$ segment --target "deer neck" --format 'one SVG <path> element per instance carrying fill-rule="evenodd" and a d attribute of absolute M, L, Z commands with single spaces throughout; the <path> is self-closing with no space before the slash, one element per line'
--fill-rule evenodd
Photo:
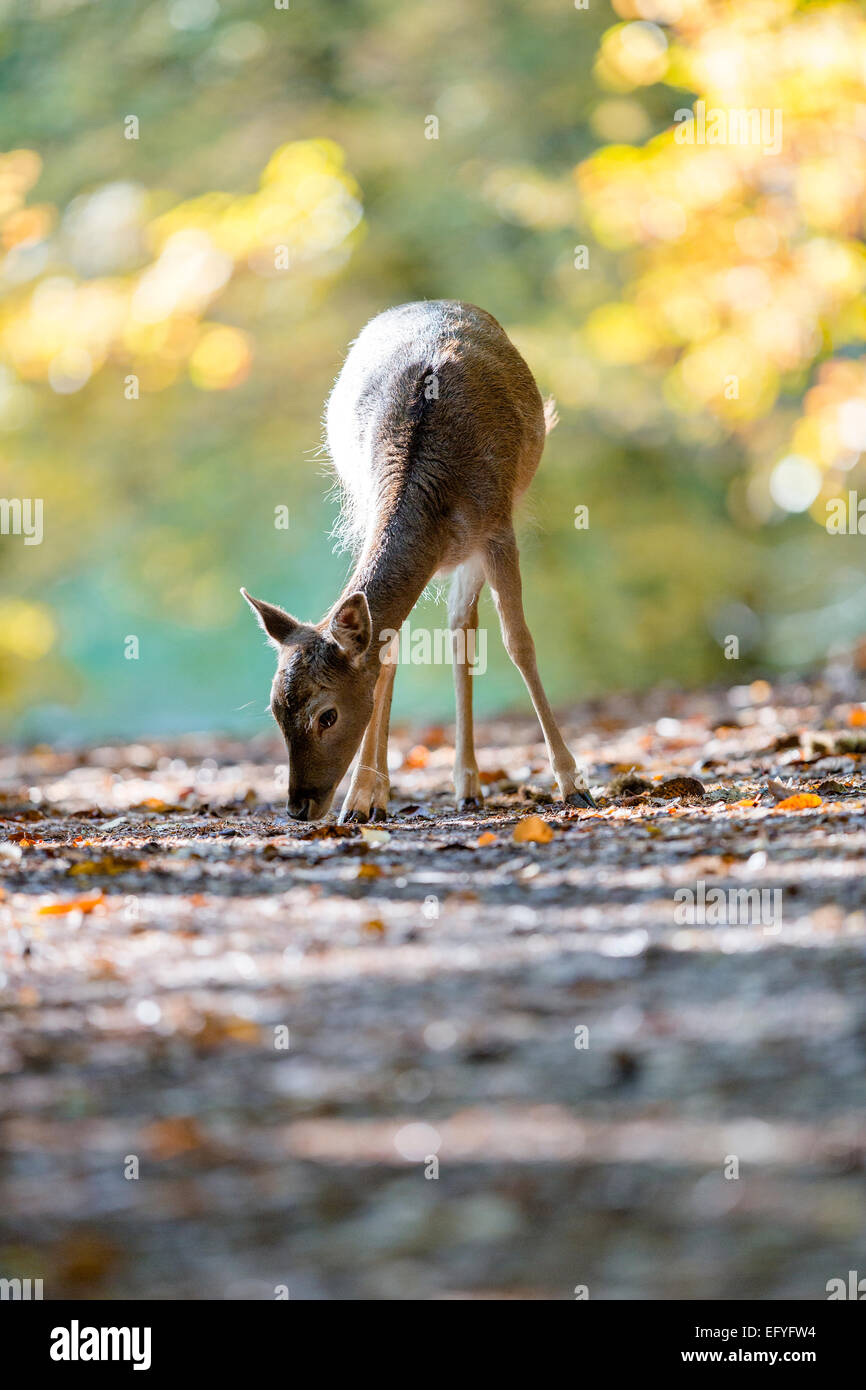
<path fill-rule="evenodd" d="M 399 631 L 439 564 L 437 536 L 440 526 L 419 497 L 408 487 L 377 518 L 342 597 L 358 591 L 365 592 L 371 615 L 373 634 L 371 648 L 376 650 L 384 639 L 381 634 Z"/>

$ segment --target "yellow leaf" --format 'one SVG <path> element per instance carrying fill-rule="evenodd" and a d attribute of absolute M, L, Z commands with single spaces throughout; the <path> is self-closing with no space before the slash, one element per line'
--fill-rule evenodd
<path fill-rule="evenodd" d="M 799 793 L 787 798 L 779 803 L 775 809 L 778 810 L 798 810 L 819 807 L 822 803 L 822 798 L 816 794 L 804 793 Z"/>
<path fill-rule="evenodd" d="M 38 909 L 38 915 L 63 915 L 77 910 L 87 914 L 103 901 L 103 894 L 101 889 L 96 892 L 64 901 L 45 904 Z"/>
<path fill-rule="evenodd" d="M 516 826 L 513 833 L 513 839 L 519 843 L 546 843 L 554 839 L 554 832 L 550 825 L 537 815 L 531 815 L 521 820 Z"/>
<path fill-rule="evenodd" d="M 97 860 L 87 860 L 72 866 L 67 871 L 69 876 L 105 875 L 111 876 L 121 874 L 129 870 L 133 865 L 110 856 L 104 856 Z"/>

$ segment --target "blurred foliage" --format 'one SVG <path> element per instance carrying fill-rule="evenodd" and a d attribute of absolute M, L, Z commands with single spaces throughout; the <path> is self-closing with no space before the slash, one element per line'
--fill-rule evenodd
<path fill-rule="evenodd" d="M 620 0 L 582 10 L 551 0 L 404 5 L 397 0 L 293 0 L 289 9 L 234 0 L 44 0 L 0 6 L 0 496 L 44 499 L 44 542 L 0 535 L 0 682 L 9 728 L 39 738 L 205 727 L 262 729 L 270 663 L 237 593 L 240 583 L 310 619 L 326 611 L 347 570 L 328 540 L 335 514 L 319 454 L 321 407 L 348 343 L 374 312 L 414 297 L 459 297 L 484 305 L 504 323 L 562 413 L 533 490 L 523 549 L 528 609 L 552 695 L 559 700 L 657 681 L 747 680 L 756 669 L 799 669 L 861 632 L 865 578 L 861 536 L 828 534 L 827 503 L 866 487 L 865 365 L 866 16 L 859 2 Z M 450 708 L 450 672 L 408 667 L 397 683 L 396 711 L 434 717 Z M 496 641 L 477 698 L 486 711 L 524 697 Z M 428 597 L 413 624 L 444 625 L 445 616 Z M 740 638 L 739 661 L 723 656 L 729 635 Z M 735 140 L 737 112 L 750 138 Z"/>

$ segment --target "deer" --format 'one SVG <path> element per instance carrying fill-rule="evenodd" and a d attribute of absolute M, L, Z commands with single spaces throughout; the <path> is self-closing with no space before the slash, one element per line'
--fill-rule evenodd
<path fill-rule="evenodd" d="M 387 753 L 391 704 L 397 664 L 394 638 L 434 576 L 452 574 L 447 615 L 454 645 L 477 632 L 479 596 L 485 581 L 491 590 L 507 653 L 523 678 L 538 718 L 561 801 L 572 806 L 596 808 L 585 777 L 564 741 L 539 676 L 533 639 L 525 617 L 513 512 L 538 468 L 546 435 L 557 421 L 553 400 L 544 403 L 530 369 L 495 318 L 472 304 L 447 299 L 402 304 L 373 317 L 352 344 L 325 408 L 326 444 L 341 490 L 342 531 L 355 557 L 351 575 L 329 613 L 319 623 L 302 622 L 280 607 L 240 591 L 278 657 L 269 706 L 285 740 L 289 766 L 287 815 L 302 822 L 326 818 L 337 788 L 358 753 L 339 817 L 340 823 L 386 820 L 390 793 Z M 453 661 L 456 701 L 454 788 L 459 812 L 481 810 L 484 798 L 474 747 L 471 668 L 467 661 Z"/>

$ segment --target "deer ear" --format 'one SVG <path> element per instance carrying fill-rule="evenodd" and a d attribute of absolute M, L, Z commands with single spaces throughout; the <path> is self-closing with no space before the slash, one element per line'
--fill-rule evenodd
<path fill-rule="evenodd" d="M 296 639 L 304 625 L 278 606 L 254 598 L 242 587 L 240 591 L 252 610 L 260 626 L 275 647 L 290 643 Z"/>
<path fill-rule="evenodd" d="M 372 633 L 372 621 L 367 600 L 364 592 L 357 592 L 343 600 L 330 618 L 328 629 L 333 639 L 351 660 L 358 660 L 367 650 L 370 644 Z"/>

